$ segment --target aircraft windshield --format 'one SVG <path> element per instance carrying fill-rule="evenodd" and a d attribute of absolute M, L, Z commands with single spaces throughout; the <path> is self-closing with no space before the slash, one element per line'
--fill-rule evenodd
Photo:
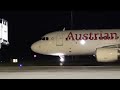
<path fill-rule="evenodd" d="M 44 37 L 40 40 L 45 40 L 45 37 Z"/>
<path fill-rule="evenodd" d="M 41 40 L 49 40 L 49 38 L 47 37 L 42 37 Z"/>
<path fill-rule="evenodd" d="M 46 40 L 48 40 L 48 37 L 46 37 Z"/>
<path fill-rule="evenodd" d="M 0 19 L 0 23 L 2 23 L 2 19 Z"/>

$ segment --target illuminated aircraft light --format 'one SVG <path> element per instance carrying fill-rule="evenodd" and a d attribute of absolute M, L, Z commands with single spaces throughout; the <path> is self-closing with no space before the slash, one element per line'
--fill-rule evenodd
<path fill-rule="evenodd" d="M 34 55 L 34 58 L 38 57 L 36 56 L 38 55 Z"/>
<path fill-rule="evenodd" d="M 63 63 L 60 63 L 60 66 L 63 66 Z"/>
<path fill-rule="evenodd" d="M 20 64 L 19 66 L 22 67 L 24 65 Z"/>
<path fill-rule="evenodd" d="M 81 40 L 80 43 L 80 44 L 84 45 L 86 43 L 85 40 Z"/>
<path fill-rule="evenodd" d="M 65 54 L 61 53 L 54 53 L 50 55 L 54 55 L 59 56 L 57 55 L 62 56 Z"/>
<path fill-rule="evenodd" d="M 60 61 L 63 62 L 64 62 L 64 58 L 60 58 Z"/>
<path fill-rule="evenodd" d="M 64 62 L 65 60 L 64 56 L 59 56 L 60 58 L 60 62 Z"/>

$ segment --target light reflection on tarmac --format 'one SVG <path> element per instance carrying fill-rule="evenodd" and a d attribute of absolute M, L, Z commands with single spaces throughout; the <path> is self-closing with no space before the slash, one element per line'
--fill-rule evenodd
<path fill-rule="evenodd" d="M 120 66 L 25 66 L 21 67 L 15 66 L 9 66 L 3 67 L 5 66 L 0 66 L 0 79 L 120 79 Z"/>

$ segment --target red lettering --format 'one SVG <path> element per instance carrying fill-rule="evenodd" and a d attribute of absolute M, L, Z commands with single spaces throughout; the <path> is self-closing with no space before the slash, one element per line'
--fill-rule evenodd
<path fill-rule="evenodd" d="M 104 40 L 109 40 L 110 38 L 109 37 L 109 33 L 104 33 L 105 37 L 104 35 Z"/>
<path fill-rule="evenodd" d="M 67 41 L 68 39 L 71 40 L 69 39 L 75 40 L 71 31 L 66 39 Z"/>
<path fill-rule="evenodd" d="M 88 34 L 84 33 L 86 34 L 84 34 L 82 39 L 85 40 L 89 39 L 88 38 Z"/>
<path fill-rule="evenodd" d="M 99 33 L 95 33 L 94 36 L 95 34 L 95 39 L 93 40 L 97 40 L 97 35 L 99 35 Z"/>
<path fill-rule="evenodd" d="M 76 37 L 74 38 L 77 40 L 81 40 L 81 35 L 80 33 L 78 38 L 78 34 L 75 34 Z"/>
<path fill-rule="evenodd" d="M 117 37 L 117 33 L 110 33 L 111 35 L 111 40 L 115 38 L 116 40 L 118 36 Z M 114 37 L 114 35 L 115 35 L 115 36 Z"/>
<path fill-rule="evenodd" d="M 103 37 L 101 32 L 100 35 L 99 39 L 102 40 L 103 40 Z"/>
<path fill-rule="evenodd" d="M 94 34 L 90 33 L 89 35 L 90 35 L 89 39 L 92 40 L 95 38 L 91 36 Z"/>
<path fill-rule="evenodd" d="M 70 32 L 67 37 L 66 40 L 83 40 L 81 39 L 85 40 L 89 40 L 87 39 L 92 40 L 99 40 L 97 39 L 102 40 L 109 40 L 118 39 L 119 37 L 118 38 L 117 33 L 101 33 L 103 32 L 97 33 L 92 33 L 86 34 L 88 33 L 80 34 L 74 34 L 71 32 Z M 94 35 L 93 36 L 93 34 L 94 34 Z M 104 35 L 103 36 L 103 34 L 104 34 Z M 99 38 L 98 39 L 98 37 L 99 37 Z"/>

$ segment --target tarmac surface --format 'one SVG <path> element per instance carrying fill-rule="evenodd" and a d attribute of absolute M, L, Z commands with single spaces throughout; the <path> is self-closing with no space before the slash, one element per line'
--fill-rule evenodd
<path fill-rule="evenodd" d="M 120 79 L 120 66 L 20 66 L 22 67 L 18 66 L 0 66 L 0 79 Z"/>

